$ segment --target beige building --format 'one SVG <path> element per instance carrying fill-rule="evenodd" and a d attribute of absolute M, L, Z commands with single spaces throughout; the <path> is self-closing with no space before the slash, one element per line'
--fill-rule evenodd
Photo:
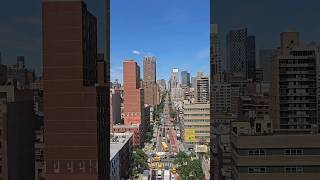
<path fill-rule="evenodd" d="M 110 91 L 110 129 L 112 129 L 112 125 L 121 123 L 121 91 L 118 89 L 111 88 Z"/>
<path fill-rule="evenodd" d="M 234 133 L 231 136 L 232 158 L 232 179 L 237 180 L 268 180 L 272 179 L 279 180 L 320 180 L 320 134 L 298 134 L 278 133 L 280 132 L 270 135 L 253 136 L 243 135 L 238 135 Z"/>
<path fill-rule="evenodd" d="M 281 53 L 273 62 L 273 67 L 272 96 L 274 96 L 272 103 L 273 111 L 272 115 L 274 120 L 273 125 L 273 129 L 289 129 L 295 131 L 302 131 L 307 132 L 314 131 L 318 131 L 320 122 L 319 123 L 320 111 L 319 112 L 320 104 L 317 100 L 320 96 L 319 92 L 319 82 L 320 62 L 320 51 L 319 47 L 313 46 L 305 46 L 299 45 L 299 33 L 295 32 L 285 32 L 281 34 Z"/>
<path fill-rule="evenodd" d="M 198 76 L 196 82 L 197 85 L 195 86 L 197 87 L 196 90 L 196 98 L 197 102 L 201 102 L 204 103 L 208 102 L 210 100 L 209 93 L 209 78 L 203 75 L 202 76 Z"/>
<path fill-rule="evenodd" d="M 183 104 L 184 125 L 184 140 L 185 144 L 189 145 L 205 143 L 209 143 L 210 141 L 210 104 L 208 103 L 197 103 L 191 104 L 185 103 L 187 102 L 186 100 L 184 105 Z"/>

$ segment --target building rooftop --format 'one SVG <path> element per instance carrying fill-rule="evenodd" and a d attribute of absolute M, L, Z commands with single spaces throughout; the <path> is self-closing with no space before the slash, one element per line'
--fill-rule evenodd
<path fill-rule="evenodd" d="M 132 137 L 133 136 L 132 133 L 126 132 L 128 133 L 111 133 L 110 136 L 110 160 L 112 160 L 115 156 Z"/>
<path fill-rule="evenodd" d="M 320 134 L 307 134 L 293 133 L 289 133 L 281 134 L 283 133 L 274 132 L 273 134 L 259 135 L 249 135 L 245 136 L 241 135 L 237 135 L 233 132 L 231 136 L 231 141 L 239 148 L 250 148 L 254 147 L 267 148 L 283 148 L 300 147 L 319 148 Z"/>

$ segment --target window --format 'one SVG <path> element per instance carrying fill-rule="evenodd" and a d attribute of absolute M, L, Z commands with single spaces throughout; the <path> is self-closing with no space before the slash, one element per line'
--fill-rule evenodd
<path fill-rule="evenodd" d="M 262 156 L 266 155 L 266 154 L 265 150 L 261 149 L 250 149 L 252 150 L 248 150 L 248 155 L 251 156 Z"/>
<path fill-rule="evenodd" d="M 85 161 L 79 161 L 79 170 L 80 170 L 84 172 L 85 172 Z"/>
<path fill-rule="evenodd" d="M 285 167 L 284 169 L 285 173 L 303 173 L 303 167 Z"/>
<path fill-rule="evenodd" d="M 256 125 L 256 132 L 261 132 L 261 125 L 262 124 L 258 123 Z"/>
<path fill-rule="evenodd" d="M 270 128 L 271 128 L 271 123 L 267 123 L 267 127 Z"/>
<path fill-rule="evenodd" d="M 266 167 L 249 167 L 248 170 L 248 174 L 259 174 L 266 173 Z"/>
<path fill-rule="evenodd" d="M 285 153 L 284 151 L 285 155 L 293 156 L 296 155 L 303 155 L 303 149 L 285 149 Z"/>
<path fill-rule="evenodd" d="M 54 160 L 53 163 L 53 169 L 54 173 L 59 173 L 60 171 L 60 167 L 59 160 Z"/>
<path fill-rule="evenodd" d="M 73 171 L 73 161 L 68 161 L 67 163 L 67 167 L 68 171 L 72 173 Z"/>

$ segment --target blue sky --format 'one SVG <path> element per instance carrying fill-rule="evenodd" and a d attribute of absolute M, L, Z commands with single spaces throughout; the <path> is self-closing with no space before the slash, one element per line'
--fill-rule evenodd
<path fill-rule="evenodd" d="M 318 17 L 320 17 L 320 12 L 318 8 L 320 5 L 320 0 L 310 0 L 306 1 L 298 0 L 223 0 L 212 0 L 211 22 L 218 23 L 220 28 L 223 48 L 225 48 L 226 33 L 232 29 L 236 29 L 240 27 L 247 27 L 250 35 L 255 35 L 256 39 L 257 51 L 261 48 L 277 48 L 280 43 L 280 33 L 288 30 L 299 31 L 302 42 L 307 43 L 311 41 L 320 42 L 320 38 L 319 34 L 320 30 L 320 24 L 318 23 Z"/>
<path fill-rule="evenodd" d="M 172 68 L 178 68 L 181 70 L 187 70 L 194 75 L 198 71 L 209 72 L 210 48 L 209 49 L 210 13 L 210 0 L 116 0 L 111 0 L 111 80 L 118 79 L 122 82 L 122 62 L 126 59 L 132 59 L 136 60 L 143 70 L 142 61 L 142 55 L 134 54 L 133 51 L 137 51 L 142 52 L 146 55 L 151 55 L 157 57 L 157 79 L 163 78 L 168 79 Z"/>
<path fill-rule="evenodd" d="M 42 38 L 41 5 L 42 0 L 29 0 L 25 1 L 19 0 L 9 0 L 1 3 L 0 12 L 0 52 L 2 53 L 2 57 L 3 63 L 8 64 L 12 64 L 16 62 L 16 56 L 22 55 L 26 57 L 25 58 L 26 64 L 28 68 L 33 69 L 37 72 L 40 76 L 42 72 Z M 104 1 L 94 1 L 90 0 L 87 1 L 88 9 L 94 14 L 100 17 L 101 13 L 105 13 L 105 9 L 102 7 L 105 7 Z M 101 45 L 99 42 L 99 46 Z"/>
<path fill-rule="evenodd" d="M 210 11 L 209 0 L 111 0 L 111 78 L 115 78 L 122 79 L 122 61 L 127 58 L 136 59 L 141 66 L 142 56 L 133 54 L 133 50 L 143 52 L 147 55 L 152 55 L 157 56 L 158 78 L 168 78 L 171 69 L 176 67 L 182 70 L 187 70 L 195 74 L 198 69 L 209 73 L 209 17 Z M 16 0 L 12 0 L 4 2 L 0 12 L 0 51 L 2 55 L 4 63 L 9 64 L 15 63 L 17 55 L 25 55 L 27 67 L 34 68 L 39 75 L 42 71 L 42 46 L 41 13 L 41 0 L 30 0 L 26 1 Z M 104 13 L 105 1 L 87 1 L 89 10 L 99 17 Z"/>

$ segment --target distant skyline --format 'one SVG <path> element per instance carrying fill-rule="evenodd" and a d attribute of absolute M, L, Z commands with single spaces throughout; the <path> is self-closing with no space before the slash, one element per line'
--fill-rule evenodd
<path fill-rule="evenodd" d="M 16 56 L 25 56 L 25 60 L 27 68 L 34 69 L 40 76 L 42 72 L 42 27 L 41 0 L 30 0 L 26 1 L 16 0 L 11 0 L 2 3 L 3 5 L 0 14 L 1 19 L 0 22 L 0 51 L 2 55 L 2 60 L 4 64 L 12 64 L 16 62 Z M 86 0 L 89 11 L 100 18 L 102 13 L 105 14 L 105 1 L 90 1 Z M 98 36 L 102 35 L 100 32 L 101 28 L 98 28 L 99 32 Z M 97 46 L 101 46 L 101 42 L 99 42 Z M 99 27 L 101 24 L 99 21 Z"/>
<path fill-rule="evenodd" d="M 299 31 L 302 43 L 308 43 L 312 41 L 319 43 L 320 39 L 319 33 L 320 31 L 320 26 L 317 22 L 320 12 L 318 8 L 320 5 L 320 1 L 316 0 L 309 0 L 308 2 L 299 0 L 280 0 L 282 1 L 274 0 L 260 1 L 244 0 L 240 1 L 236 0 L 226 0 L 222 1 L 218 0 L 212 0 L 211 7 L 212 8 L 211 15 L 211 23 L 215 23 L 219 25 L 219 30 L 221 34 L 222 49 L 225 49 L 226 34 L 231 30 L 247 27 L 248 29 L 248 34 L 256 36 L 256 44 L 257 56 L 260 48 L 277 48 L 280 44 L 280 33 L 286 31 Z M 223 61 L 225 61 L 225 53 L 222 54 Z"/>
<path fill-rule="evenodd" d="M 210 41 L 209 37 L 210 33 L 210 0 L 187 0 L 163 0 L 159 1 L 153 0 L 139 0 L 139 1 L 125 0 L 121 1 L 111 1 L 111 44 L 111 69 L 110 67 L 111 80 L 118 79 L 122 82 L 122 64 L 125 59 L 132 59 L 138 62 L 141 68 L 141 74 L 143 74 L 143 55 L 155 56 L 157 59 L 157 79 L 168 79 L 170 75 L 172 68 L 179 68 L 179 71 L 186 70 L 195 75 L 197 71 L 204 71 L 207 75 L 209 72 L 210 48 Z"/>

